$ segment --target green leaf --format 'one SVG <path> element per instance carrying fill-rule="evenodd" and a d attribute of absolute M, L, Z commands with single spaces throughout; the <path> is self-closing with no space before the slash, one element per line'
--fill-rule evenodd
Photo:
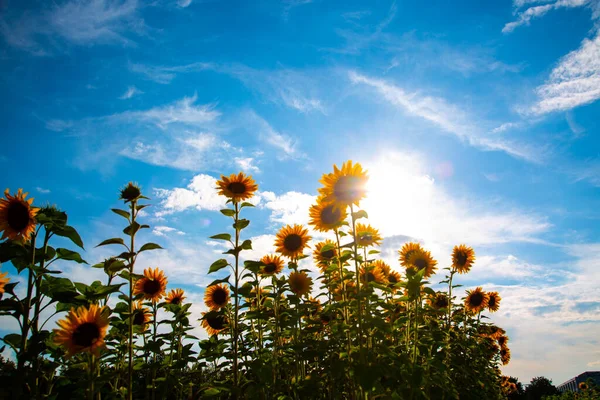
<path fill-rule="evenodd" d="M 163 249 L 161 246 L 155 243 L 146 243 L 139 249 L 138 253 L 140 253 L 144 251 L 158 249 Z"/>
<path fill-rule="evenodd" d="M 2 340 L 14 349 L 18 349 L 20 346 L 21 339 L 21 335 L 12 333 L 14 334 L 6 334 Z"/>
<path fill-rule="evenodd" d="M 126 246 L 122 238 L 113 238 L 105 240 L 96 246 L 97 247 L 98 247 L 111 244 L 118 244 L 122 245 L 126 247 Z"/>
<path fill-rule="evenodd" d="M 89 264 L 84 260 L 82 259 L 80 254 L 76 252 L 63 248 L 59 248 L 55 250 L 57 254 L 57 259 L 60 259 L 74 261 L 78 263 L 80 263 Z"/>
<path fill-rule="evenodd" d="M 221 209 L 220 211 L 223 215 L 228 216 L 230 217 L 235 215 L 235 211 L 231 209 Z"/>
<path fill-rule="evenodd" d="M 126 227 L 123 231 L 123 233 L 129 236 L 133 236 L 134 235 L 140 230 L 142 226 L 138 223 L 134 221 L 133 223 Z"/>
<path fill-rule="evenodd" d="M 231 235 L 227 233 L 222 233 L 210 237 L 210 239 L 221 240 L 231 241 Z"/>
<path fill-rule="evenodd" d="M 220 270 L 220 269 L 224 268 L 228 265 L 228 261 L 224 259 L 220 259 L 216 261 L 210 266 L 208 273 L 210 273 L 209 274 Z"/>
<path fill-rule="evenodd" d="M 204 396 L 209 397 L 215 396 L 219 394 L 220 394 L 220 390 L 217 389 L 213 387 L 213 388 L 206 389 L 203 393 Z"/>
<path fill-rule="evenodd" d="M 251 250 L 252 248 L 252 241 L 250 240 L 244 240 L 244 241 L 240 247 L 245 250 Z"/>
<path fill-rule="evenodd" d="M 129 220 L 130 215 L 127 211 L 119 209 L 111 209 L 114 213 L 119 215 L 123 217 L 128 220 Z"/>
<path fill-rule="evenodd" d="M 58 227 L 52 230 L 56 235 L 70 239 L 74 244 L 83 249 L 84 247 L 82 239 L 78 233 L 73 227 L 69 226 L 62 227 Z"/>
<path fill-rule="evenodd" d="M 248 202 L 244 202 L 240 205 L 240 209 L 246 207 L 254 207 L 256 206 Z"/>
<path fill-rule="evenodd" d="M 360 210 L 353 213 L 352 212 L 352 217 L 355 221 L 356 220 L 363 218 L 368 218 L 368 216 L 367 212 L 363 210 Z"/>
<path fill-rule="evenodd" d="M 237 230 L 241 230 L 245 228 L 249 225 L 250 221 L 246 219 L 240 219 L 242 220 L 238 220 L 237 222 L 233 224 L 233 228 Z"/>

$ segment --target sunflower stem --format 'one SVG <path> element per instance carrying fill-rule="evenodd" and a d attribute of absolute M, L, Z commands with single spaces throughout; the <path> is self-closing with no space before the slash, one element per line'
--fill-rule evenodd
<path fill-rule="evenodd" d="M 447 327 L 449 330 L 451 326 L 452 310 L 453 303 L 452 294 L 452 284 L 453 276 L 455 272 L 453 269 L 450 274 L 449 280 L 448 301 L 448 310 L 447 323 Z"/>
<path fill-rule="evenodd" d="M 352 204 L 350 204 L 351 216 L 352 224 L 353 244 L 355 267 L 356 278 L 357 288 L 357 310 L 358 322 L 359 344 L 360 354 L 361 360 L 363 356 L 362 347 L 363 349 L 362 318 L 361 293 L 360 278 L 359 270 L 358 251 L 357 241 L 356 226 L 356 220 Z"/>
<path fill-rule="evenodd" d="M 238 201 L 233 201 L 235 210 L 234 219 L 234 224 L 236 232 L 235 235 L 235 269 L 234 286 L 235 290 L 234 303 L 234 315 L 233 344 L 234 360 L 233 366 L 234 378 L 235 398 L 238 398 L 238 337 L 239 329 L 238 325 L 239 303 L 239 295 L 238 291 L 239 281 L 239 253 L 238 253 L 240 234 L 240 229 L 238 225 L 240 209 L 239 211 Z"/>
<path fill-rule="evenodd" d="M 134 252 L 135 252 L 135 232 L 131 232 L 130 240 L 129 284 L 129 291 L 128 304 L 129 308 L 128 353 L 128 399 L 133 400 L 133 275 L 135 260 Z M 131 209 L 131 227 L 135 223 L 136 215 L 136 211 L 137 200 L 132 200 L 130 205 Z"/>

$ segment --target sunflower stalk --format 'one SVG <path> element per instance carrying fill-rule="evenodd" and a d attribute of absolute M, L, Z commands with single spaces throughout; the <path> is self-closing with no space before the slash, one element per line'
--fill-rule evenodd
<path fill-rule="evenodd" d="M 128 339 L 128 399 L 133 400 L 133 291 L 134 287 L 133 276 L 135 260 L 135 236 L 136 232 L 132 232 L 130 236 L 130 245 L 129 249 L 130 255 L 128 268 L 129 270 L 129 289 L 128 304 L 129 308 Z M 133 199 L 130 204 L 131 212 L 130 216 L 131 226 L 135 225 L 136 215 L 136 210 L 137 200 Z"/>
<path fill-rule="evenodd" d="M 362 321 L 361 289 L 360 279 L 359 262 L 358 249 L 356 227 L 356 217 L 354 211 L 353 205 L 350 203 L 351 217 L 352 223 L 353 245 L 354 258 L 357 289 L 357 307 L 358 329 L 358 334 L 360 354 L 361 360 L 363 357 L 363 344 Z"/>
<path fill-rule="evenodd" d="M 239 312 L 239 252 L 240 228 L 238 223 L 239 221 L 239 217 L 240 209 L 237 201 L 233 201 L 235 214 L 234 215 L 235 239 L 235 259 L 234 282 L 234 287 L 235 291 L 234 296 L 234 316 L 233 339 L 233 362 L 234 378 L 235 398 L 239 397 L 238 396 L 239 373 L 238 368 L 238 356 Z"/>

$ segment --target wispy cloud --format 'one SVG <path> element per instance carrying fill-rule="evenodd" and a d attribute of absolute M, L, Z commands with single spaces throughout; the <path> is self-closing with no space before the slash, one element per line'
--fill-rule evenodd
<path fill-rule="evenodd" d="M 186 188 L 162 189 L 156 189 L 155 194 L 161 200 L 159 208 L 155 215 L 159 217 L 190 209 L 216 211 L 224 207 L 225 203 L 224 197 L 219 195 L 216 189 L 217 185 L 217 181 L 214 177 L 204 174 L 199 174 L 193 178 Z"/>
<path fill-rule="evenodd" d="M 501 133 L 514 129 L 520 128 L 523 124 L 520 122 L 508 122 L 502 124 L 497 127 L 492 129 L 490 133 Z"/>
<path fill-rule="evenodd" d="M 282 159 L 290 158 L 293 159 L 303 159 L 307 157 L 305 153 L 301 152 L 298 148 L 298 144 L 297 140 L 286 134 L 280 132 L 275 129 L 264 119 L 253 111 L 251 110 L 244 113 L 244 119 L 249 123 L 257 127 L 259 140 L 272 147 L 276 150 L 277 158 Z"/>
<path fill-rule="evenodd" d="M 49 189 L 47 189 L 40 187 L 36 187 L 36 191 L 43 194 L 47 194 L 51 192 Z"/>
<path fill-rule="evenodd" d="M 177 3 L 179 7 L 185 8 L 192 4 L 192 0 L 178 0 Z"/>
<path fill-rule="evenodd" d="M 423 95 L 419 93 L 410 93 L 398 86 L 385 80 L 368 77 L 351 70 L 348 77 L 354 84 L 363 84 L 375 89 L 384 99 L 393 105 L 399 107 L 410 114 L 424 119 L 436 125 L 446 132 L 453 134 L 473 146 L 484 150 L 503 151 L 515 157 L 534 162 L 540 162 L 540 155 L 523 145 L 516 145 L 507 140 L 496 135 L 487 135 L 472 121 L 472 117 L 458 107 L 451 104 L 442 98 Z"/>
<path fill-rule="evenodd" d="M 61 132 L 65 130 L 67 130 L 73 127 L 74 123 L 73 121 L 67 120 L 54 119 L 52 120 L 46 121 L 45 126 L 48 129 L 57 132 Z"/>
<path fill-rule="evenodd" d="M 529 25 L 531 21 L 544 15 L 553 10 L 564 8 L 574 8 L 593 5 L 595 0 L 543 0 L 531 1 L 515 0 L 514 5 L 518 8 L 532 4 L 539 4 L 516 12 L 516 20 L 505 25 L 502 30 L 503 33 L 509 33 L 513 31 L 518 27 L 524 25 Z"/>
<path fill-rule="evenodd" d="M 117 43 L 127 45 L 133 43 L 128 37 L 128 33 L 133 32 L 139 34 L 144 32 L 145 26 L 143 19 L 138 15 L 139 6 L 137 0 L 110 1 L 106 0 L 72 0 L 59 4 L 54 4 L 49 8 L 39 13 L 27 12 L 17 16 L 12 15 L 0 22 L 0 32 L 9 45 L 25 50 L 37 55 L 46 55 L 52 52 L 56 46 L 55 39 L 59 38 L 76 45 L 103 44 Z"/>
<path fill-rule="evenodd" d="M 535 90 L 540 99 L 530 110 L 535 114 L 544 114 L 552 112 L 568 110 L 582 105 L 591 103 L 600 98 L 600 42 L 600 32 L 592 39 L 584 39 L 579 49 L 575 50 L 563 57 L 552 71 L 548 80 L 545 84 Z"/>
<path fill-rule="evenodd" d="M 141 94 L 145 93 L 134 86 L 129 86 L 123 95 L 118 98 L 123 100 L 127 99 L 130 99 L 135 96 Z"/>
<path fill-rule="evenodd" d="M 156 66 L 137 63 L 128 63 L 129 70 L 133 72 L 141 75 L 146 79 L 162 84 L 168 84 L 177 77 L 177 73 L 182 73 L 197 72 L 207 70 L 213 70 L 216 68 L 214 64 L 201 62 L 192 63 L 178 66 Z"/>
<path fill-rule="evenodd" d="M 256 173 L 260 172 L 260 168 L 259 167 L 255 165 L 256 161 L 255 158 L 251 157 L 235 157 L 234 160 L 236 164 L 237 165 L 244 171 L 248 173 Z"/>
<path fill-rule="evenodd" d="M 183 232 L 179 230 L 172 227 L 166 226 L 156 226 L 152 229 L 152 233 L 157 236 L 160 236 L 164 237 L 169 236 L 173 234 L 178 235 L 185 235 L 185 232 Z"/>
<path fill-rule="evenodd" d="M 283 9 L 282 16 L 286 21 L 289 17 L 290 13 L 292 9 L 303 5 L 307 5 L 313 3 L 314 0 L 283 0 L 283 4 L 284 8 Z"/>

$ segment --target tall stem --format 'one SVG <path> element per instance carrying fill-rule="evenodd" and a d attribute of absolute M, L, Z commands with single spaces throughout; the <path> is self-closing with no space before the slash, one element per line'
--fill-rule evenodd
<path fill-rule="evenodd" d="M 360 353 L 362 358 L 362 343 L 363 339 L 362 330 L 362 316 L 361 295 L 360 278 L 358 256 L 358 250 L 356 228 L 356 221 L 353 209 L 353 205 L 351 203 L 350 207 L 351 213 L 353 241 L 353 245 L 355 266 L 356 279 L 357 291 L 357 305 L 358 309 L 357 312 L 358 320 L 359 342 Z"/>
<path fill-rule="evenodd" d="M 234 223 L 235 229 L 235 265 L 234 290 L 235 288 L 234 297 L 234 320 L 233 341 L 234 361 L 233 365 L 234 373 L 234 386 L 236 390 L 235 394 L 235 398 L 239 397 L 237 391 L 238 385 L 238 342 L 239 328 L 238 323 L 239 315 L 239 298 L 238 294 L 239 278 L 239 253 L 238 253 L 240 234 L 240 230 L 238 225 L 239 217 L 239 207 L 237 202 L 234 202 L 235 214 L 234 218 L 235 224 Z"/>
<path fill-rule="evenodd" d="M 453 304 L 452 295 L 452 282 L 455 271 L 451 271 L 449 279 L 448 302 L 448 309 L 447 324 L 447 328 L 450 329 L 452 316 L 452 308 Z"/>
<path fill-rule="evenodd" d="M 21 394 L 25 384 L 25 360 L 27 349 L 27 338 L 29 333 L 30 323 L 29 318 L 34 282 L 34 273 L 33 268 L 35 264 L 35 259 L 36 247 L 35 247 L 37 232 L 32 235 L 31 244 L 31 263 L 28 268 L 28 280 L 27 293 L 24 310 L 22 326 L 20 351 L 17 357 L 18 393 Z"/>
<path fill-rule="evenodd" d="M 153 355 L 152 366 L 152 390 L 151 394 L 152 400 L 156 399 L 155 398 L 155 394 L 156 390 L 155 386 L 156 378 L 156 351 Z M 156 346 L 157 328 L 157 305 L 155 301 L 153 301 L 153 345 Z"/>
<path fill-rule="evenodd" d="M 130 246 L 129 250 L 131 253 L 129 267 L 129 296 L 128 300 L 129 310 L 128 354 L 129 357 L 128 362 L 128 399 L 133 400 L 133 277 L 135 258 L 134 254 L 135 244 L 135 233 L 131 231 L 130 240 Z M 135 224 L 136 212 L 136 207 L 137 201 L 133 200 L 131 203 L 131 225 Z"/>

